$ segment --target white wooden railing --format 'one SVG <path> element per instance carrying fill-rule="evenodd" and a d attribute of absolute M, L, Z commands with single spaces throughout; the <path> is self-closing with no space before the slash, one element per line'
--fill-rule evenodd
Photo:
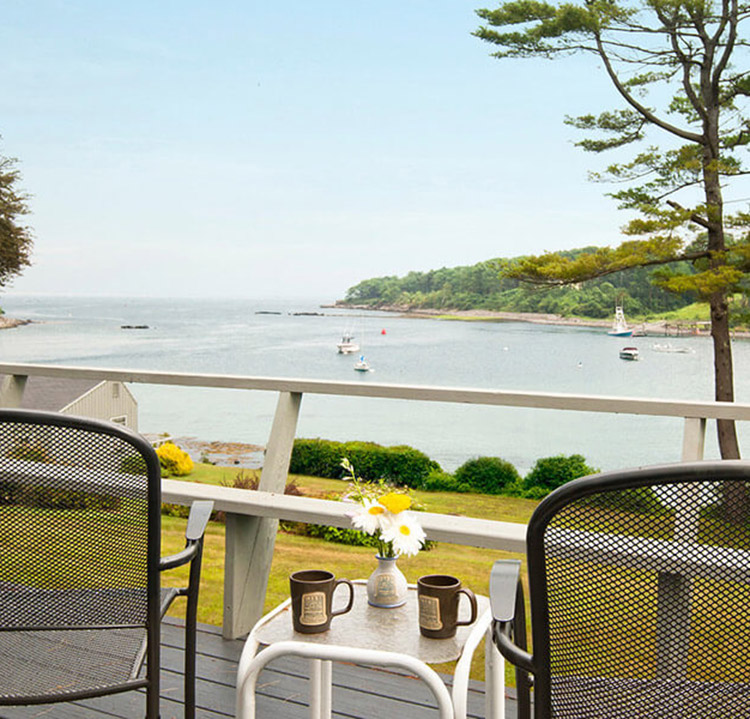
<path fill-rule="evenodd" d="M 277 407 L 268 443 L 258 492 L 163 479 L 163 500 L 170 503 L 189 504 L 195 499 L 212 498 L 217 509 L 226 512 L 224 608 L 224 636 L 231 639 L 246 634 L 262 612 L 279 518 L 342 527 L 350 526 L 344 503 L 283 495 L 302 397 L 304 393 L 528 408 L 677 417 L 684 418 L 682 457 L 685 461 L 702 459 L 706 424 L 708 419 L 750 420 L 750 404 L 625 398 L 601 396 L 437 387 L 204 374 L 170 373 L 134 370 L 0 363 L 0 374 L 7 375 L 0 389 L 0 406 L 12 407 L 20 405 L 27 378 L 34 375 L 51 377 L 107 380 L 135 383 L 269 391 L 278 393 Z M 419 518 L 430 540 L 517 552 L 525 552 L 525 524 L 423 513 Z"/>

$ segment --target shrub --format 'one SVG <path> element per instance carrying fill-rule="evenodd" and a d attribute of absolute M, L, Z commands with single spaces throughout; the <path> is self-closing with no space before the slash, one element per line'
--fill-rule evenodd
<path fill-rule="evenodd" d="M 333 527 L 325 525 L 308 524 L 304 533 L 308 536 L 319 538 L 332 542 L 353 546 L 366 546 L 377 547 L 378 543 L 375 537 L 354 529 Z"/>
<path fill-rule="evenodd" d="M 344 478 L 345 473 L 341 466 L 342 459 L 346 457 L 357 467 L 358 476 L 367 481 L 376 481 L 382 479 L 397 486 L 420 488 L 431 472 L 440 470 L 440 465 L 420 451 L 405 445 L 386 447 L 370 442 L 351 441 L 342 443 L 319 439 L 297 439 L 294 444 L 290 466 L 290 473 L 339 479 Z"/>
<path fill-rule="evenodd" d="M 10 458 L 34 462 L 41 462 L 48 463 L 52 462 L 49 451 L 40 443 L 29 440 L 24 440 L 7 452 Z"/>
<path fill-rule="evenodd" d="M 482 457 L 469 460 L 455 471 L 455 480 L 460 485 L 465 485 L 479 492 L 489 494 L 501 494 L 508 486 L 512 485 L 520 479 L 518 472 L 511 463 L 497 457 Z"/>
<path fill-rule="evenodd" d="M 221 482 L 221 486 L 229 487 L 248 490 L 257 490 L 259 482 L 259 478 L 254 472 L 243 469 L 238 472 L 229 480 L 225 478 Z M 164 503 L 162 506 L 162 514 L 168 516 L 180 517 L 184 518 L 188 517 L 190 507 L 178 504 Z M 287 483 L 284 494 L 299 496 L 303 494 L 294 481 Z M 216 510 L 211 515 L 211 521 L 225 522 L 225 512 Z M 282 521 L 281 524 L 285 527 L 292 524 Z"/>
<path fill-rule="evenodd" d="M 0 482 L 0 505 L 15 505 L 46 509 L 77 510 L 101 510 L 105 511 L 118 508 L 121 501 L 119 497 L 106 494 L 89 492 L 82 490 L 63 489 L 54 487 L 34 486 L 8 481 Z"/>
<path fill-rule="evenodd" d="M 145 475 L 147 472 L 147 465 L 145 459 L 139 454 L 126 456 L 121 463 L 121 471 L 124 473 L 138 475 Z"/>
<path fill-rule="evenodd" d="M 426 479 L 423 484 L 422 489 L 429 491 L 460 492 L 468 492 L 472 491 L 471 487 L 466 484 L 460 484 L 453 475 L 442 471 L 433 471 Z"/>
<path fill-rule="evenodd" d="M 166 477 L 173 476 L 187 476 L 194 470 L 194 463 L 188 454 L 171 442 L 164 442 L 156 451 L 158 457 L 162 468 L 162 476 Z"/>
<path fill-rule="evenodd" d="M 527 496 L 534 498 L 541 498 L 558 487 L 574 479 L 595 473 L 597 470 L 587 465 L 584 457 L 578 453 L 569 456 L 561 455 L 538 459 L 531 471 L 525 477 L 523 486 Z"/>
<path fill-rule="evenodd" d="M 640 514 L 667 515 L 673 512 L 661 502 L 651 487 L 639 487 L 596 494 L 582 501 L 589 505 L 609 509 L 615 509 Z"/>

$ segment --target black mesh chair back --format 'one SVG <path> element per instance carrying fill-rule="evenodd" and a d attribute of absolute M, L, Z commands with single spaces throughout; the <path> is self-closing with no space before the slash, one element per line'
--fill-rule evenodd
<path fill-rule="evenodd" d="M 533 641 L 532 664 L 535 716 L 577 719 L 606 719 L 644 717 L 651 719 L 725 718 L 750 717 L 750 464 L 738 461 L 680 464 L 597 475 L 570 482 L 539 504 L 528 528 L 528 565 Z M 520 686 L 526 687 L 522 670 Z"/>
<path fill-rule="evenodd" d="M 115 425 L 52 414 L 5 410 L 0 415 L 0 704 L 26 704 L 75 699 L 145 686 L 158 697 L 160 597 L 160 468 L 157 456 L 145 440 Z M 137 673 L 148 651 L 146 677 Z"/>

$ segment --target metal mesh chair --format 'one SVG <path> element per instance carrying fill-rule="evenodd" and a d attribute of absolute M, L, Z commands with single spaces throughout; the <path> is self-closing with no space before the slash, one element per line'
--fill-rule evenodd
<path fill-rule="evenodd" d="M 668 465 L 595 475 L 570 482 L 549 495 L 534 512 L 527 531 L 528 571 L 533 651 L 527 652 L 523 589 L 519 561 L 501 560 L 493 567 L 490 584 L 495 642 L 502 654 L 516 666 L 520 718 L 531 717 L 530 687 L 533 683 L 534 718 L 617 719 L 659 719 L 736 718 L 750 715 L 750 462 L 728 461 Z"/>
<path fill-rule="evenodd" d="M 185 716 L 195 716 L 195 628 L 203 534 L 213 503 L 194 503 L 188 523 L 185 549 L 172 557 L 160 558 L 161 471 L 156 453 L 143 438 L 113 424 L 55 414 L 17 410 L 0 410 L 0 705 L 21 705 L 69 701 L 146 687 L 147 717 L 155 719 L 159 715 L 160 619 L 175 596 L 187 596 L 185 668 Z M 191 562 L 188 588 L 161 589 L 160 571 Z"/>

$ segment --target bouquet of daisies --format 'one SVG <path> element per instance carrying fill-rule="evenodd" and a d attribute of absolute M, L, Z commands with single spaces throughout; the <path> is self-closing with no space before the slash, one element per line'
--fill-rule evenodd
<path fill-rule="evenodd" d="M 353 485 L 353 492 L 349 494 L 348 499 L 358 504 L 358 508 L 349 514 L 353 527 L 376 538 L 379 557 L 391 558 L 403 555 L 412 556 L 417 554 L 422 547 L 426 537 L 425 533 L 410 510 L 412 503 L 411 497 L 405 493 L 393 491 L 381 492 L 365 486 L 364 481 L 357 477 L 353 467 L 348 459 L 344 458 L 341 463 Z"/>

